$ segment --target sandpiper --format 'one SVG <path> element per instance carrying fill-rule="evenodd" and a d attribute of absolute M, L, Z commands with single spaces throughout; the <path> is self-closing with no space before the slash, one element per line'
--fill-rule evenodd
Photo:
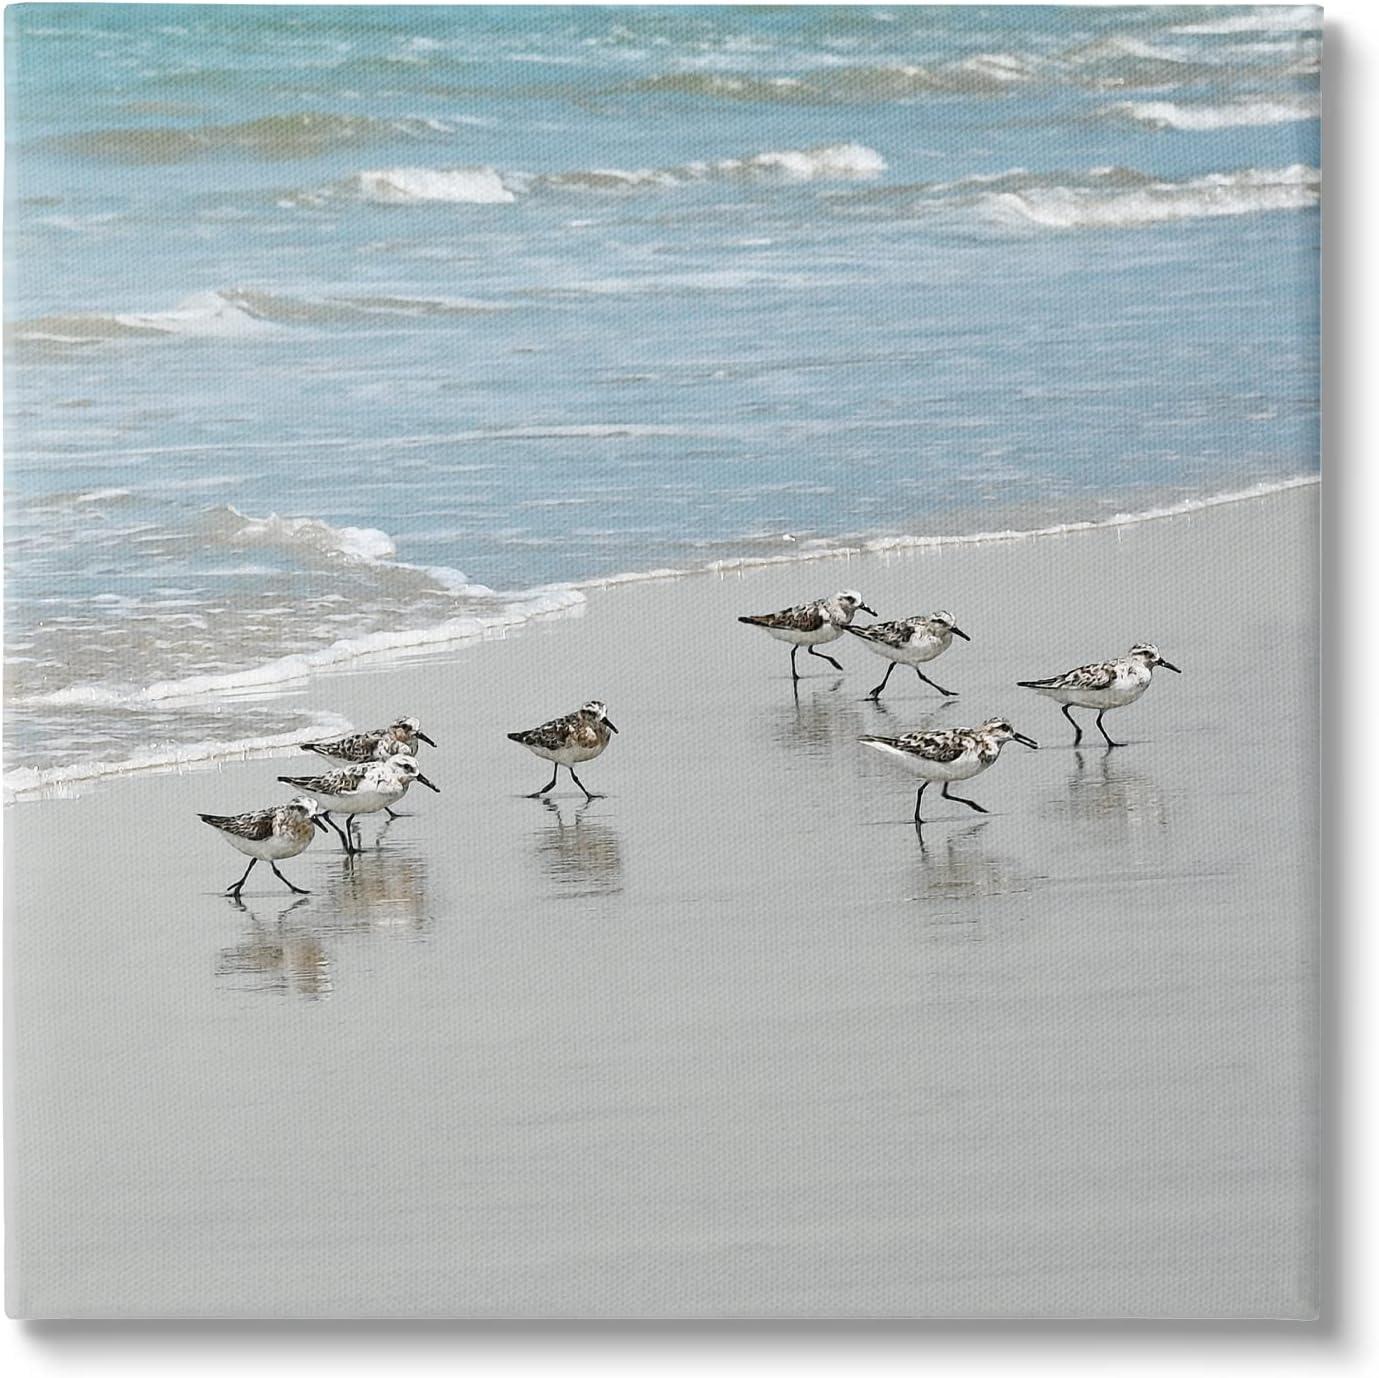
<path fill-rule="evenodd" d="M 417 742 L 435 746 L 435 742 L 420 729 L 419 719 L 409 716 L 399 718 L 388 727 L 363 731 L 338 738 L 301 743 L 301 749 L 335 760 L 354 763 L 371 761 L 405 748 L 415 753 Z"/>
<path fill-rule="evenodd" d="M 533 729 L 506 734 L 510 739 L 526 747 L 536 755 L 555 764 L 551 782 L 527 797 L 539 798 L 556 785 L 561 765 L 567 768 L 572 778 L 589 800 L 600 796 L 590 793 L 575 773 L 572 765 L 593 759 L 602 753 L 610 740 L 610 734 L 619 731 L 608 717 L 605 704 L 600 701 L 589 701 L 572 713 L 545 723 Z"/>
<path fill-rule="evenodd" d="M 930 783 L 943 781 L 942 796 L 984 813 L 989 811 L 975 801 L 949 794 L 948 783 L 973 777 L 990 767 L 998 758 L 1005 742 L 1014 740 L 1030 748 L 1037 748 L 1037 742 L 1019 733 L 1004 718 L 993 718 L 977 727 L 910 733 L 895 737 L 865 735 L 859 741 L 880 751 L 923 780 L 916 797 L 914 823 L 922 826 L 921 805 L 923 794 Z"/>
<path fill-rule="evenodd" d="M 840 671 L 844 668 L 829 655 L 818 652 L 816 646 L 837 640 L 859 610 L 876 617 L 875 611 L 865 604 L 861 594 L 852 590 L 843 590 L 832 597 L 766 614 L 741 616 L 737 619 L 742 623 L 763 628 L 774 638 L 792 644 L 791 658 L 792 678 L 799 680 L 796 658 L 799 648 L 805 645 L 809 654 L 825 660 Z"/>
<path fill-rule="evenodd" d="M 231 816 L 198 814 L 202 821 L 216 829 L 237 850 L 251 857 L 248 868 L 226 893 L 237 900 L 247 878 L 259 860 L 266 860 L 276 876 L 294 893 L 305 895 L 308 891 L 291 883 L 277 868 L 276 861 L 298 855 L 312 842 L 317 827 L 324 831 L 326 826 L 314 799 L 299 796 L 282 805 Z"/>
<path fill-rule="evenodd" d="M 409 755 L 399 754 L 385 760 L 346 766 L 315 777 L 277 777 L 281 782 L 289 784 L 317 800 L 323 809 L 322 816 L 339 835 L 346 851 L 351 853 L 362 850 L 353 837 L 352 831 L 355 815 L 384 811 L 404 796 L 413 780 L 439 793 L 438 787 L 422 774 L 415 758 Z M 346 813 L 346 828 L 342 831 L 330 815 L 336 812 Z"/>
<path fill-rule="evenodd" d="M 891 662 L 881 682 L 867 697 L 878 701 L 896 664 L 913 666 L 920 679 L 946 697 L 956 696 L 956 692 L 945 689 L 927 677 L 919 667 L 946 651 L 954 636 L 970 641 L 969 636 L 958 627 L 952 613 L 937 611 L 930 614 L 863 626 L 846 625 L 845 630 L 861 639 L 869 649 Z"/>
<path fill-rule="evenodd" d="M 1017 682 L 1020 687 L 1028 687 L 1060 703 L 1064 715 L 1075 728 L 1074 747 L 1079 746 L 1083 730 L 1069 710 L 1072 706 L 1097 709 L 1096 724 L 1109 748 L 1122 745 L 1109 737 L 1102 720 L 1105 712 L 1132 704 L 1143 694 L 1151 682 L 1153 668 L 1160 666 L 1175 673 L 1181 673 L 1178 667 L 1166 661 L 1152 643 L 1136 643 L 1125 656 L 1113 660 L 1081 666 L 1062 674 L 1036 680 Z"/>

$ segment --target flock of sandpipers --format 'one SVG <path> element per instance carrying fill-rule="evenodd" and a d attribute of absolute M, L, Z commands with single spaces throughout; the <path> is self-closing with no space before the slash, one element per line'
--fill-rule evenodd
<path fill-rule="evenodd" d="M 306 894 L 278 871 L 276 862 L 302 853 L 319 830 L 333 829 L 351 855 L 361 849 L 354 828 L 359 814 L 389 813 L 414 782 L 440 792 L 421 770 L 416 757 L 420 744 L 436 745 L 408 715 L 383 728 L 302 744 L 302 749 L 343 764 L 321 775 L 277 777 L 300 792 L 286 804 L 231 816 L 198 815 L 251 861 L 227 893 L 236 899 L 257 862 L 263 859 L 291 891 Z M 792 678 L 800 679 L 796 658 L 801 647 L 841 671 L 843 666 L 817 648 L 850 633 L 890 664 L 869 698 L 878 702 L 896 665 L 913 667 L 920 680 L 948 698 L 955 693 L 936 684 L 920 667 L 946 651 L 955 637 L 970 640 L 947 611 L 854 627 L 857 611 L 877 616 L 856 591 L 844 590 L 833 597 L 739 620 L 791 645 Z M 922 796 L 930 784 L 941 783 L 944 798 L 987 813 L 978 802 L 949 794 L 949 784 L 975 777 L 996 762 L 1005 743 L 1014 740 L 1034 750 L 1038 744 L 1002 718 L 990 718 L 976 727 L 914 732 L 893 736 L 864 735 L 859 742 L 884 754 L 920 779 L 913 821 L 922 828 Z M 1083 730 L 1071 712 L 1073 706 L 1096 710 L 1096 724 L 1109 749 L 1118 745 L 1105 730 L 1104 713 L 1133 703 L 1146 691 L 1156 666 L 1180 673 L 1151 643 L 1137 643 L 1126 655 L 1045 678 L 1016 682 L 1058 702 L 1075 731 L 1074 746 L 1081 744 Z M 595 798 L 575 773 L 574 766 L 597 758 L 617 731 L 601 701 L 593 700 L 567 715 L 507 736 L 555 766 L 550 782 L 528 797 L 539 798 L 555 787 L 563 766 L 589 801 Z M 332 817 L 338 813 L 346 819 L 342 829 Z"/>

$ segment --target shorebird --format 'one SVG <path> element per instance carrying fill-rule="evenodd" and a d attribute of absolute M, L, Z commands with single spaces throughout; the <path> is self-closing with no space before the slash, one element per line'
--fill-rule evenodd
<path fill-rule="evenodd" d="M 791 663 L 793 680 L 800 679 L 795 658 L 801 645 L 808 648 L 808 654 L 824 659 L 840 671 L 844 668 L 829 655 L 820 653 L 815 647 L 838 639 L 858 610 L 877 616 L 856 591 L 843 590 L 832 597 L 766 614 L 741 616 L 737 619 L 742 623 L 763 628 L 774 638 L 792 644 Z"/>
<path fill-rule="evenodd" d="M 1012 740 L 1037 750 L 1038 742 L 1015 731 L 1007 720 L 995 717 L 977 727 L 910 733 L 895 737 L 867 735 L 860 738 L 861 742 L 878 750 L 923 780 L 917 793 L 914 817 L 915 825 L 922 825 L 921 809 L 922 797 L 929 784 L 942 781 L 942 797 L 984 813 L 989 811 L 975 801 L 950 794 L 947 788 L 951 782 L 974 777 L 995 763 L 1005 742 Z"/>
<path fill-rule="evenodd" d="M 276 876 L 294 893 L 305 895 L 308 891 L 291 883 L 277 868 L 276 861 L 298 855 L 312 842 L 317 827 L 324 831 L 326 826 L 314 799 L 298 796 L 286 804 L 231 816 L 198 814 L 202 821 L 216 829 L 237 850 L 252 858 L 242 876 L 225 892 L 237 900 L 247 878 L 259 860 L 266 860 Z"/>
<path fill-rule="evenodd" d="M 414 756 L 399 754 L 387 760 L 346 766 L 315 777 L 277 777 L 281 782 L 289 784 L 317 800 L 322 807 L 322 816 L 341 838 L 346 852 L 353 853 L 362 849 L 353 840 L 352 829 L 355 816 L 387 809 L 403 797 L 414 780 L 438 793 L 438 787 L 421 773 Z M 346 828 L 342 831 L 330 815 L 335 812 L 346 813 Z"/>
<path fill-rule="evenodd" d="M 955 691 L 946 690 L 927 677 L 919 667 L 946 651 L 954 635 L 968 641 L 969 636 L 958 627 L 952 613 L 937 611 L 930 614 L 860 627 L 848 625 L 843 629 L 862 640 L 869 649 L 891 662 L 881 682 L 867 697 L 878 701 L 896 664 L 913 666 L 920 679 L 946 697 L 956 696 Z"/>
<path fill-rule="evenodd" d="M 1079 746 L 1083 730 L 1069 710 L 1072 706 L 1097 709 L 1096 724 L 1109 748 L 1122 745 L 1109 737 L 1102 720 L 1105 712 L 1132 704 L 1143 694 L 1151 682 L 1153 668 L 1160 666 L 1175 673 L 1181 673 L 1178 667 L 1165 660 L 1152 643 L 1137 643 L 1125 656 L 1109 661 L 1081 666 L 1062 674 L 1037 680 L 1017 682 L 1020 687 L 1028 687 L 1060 703 L 1064 715 L 1075 728 L 1074 747 Z"/>
<path fill-rule="evenodd" d="M 533 729 L 506 734 L 510 739 L 526 747 L 536 755 L 556 764 L 551 780 L 546 786 L 527 797 L 539 798 L 556 785 L 561 765 L 567 768 L 572 778 L 589 800 L 600 796 L 590 793 L 573 770 L 574 764 L 592 760 L 603 752 L 610 739 L 610 734 L 619 731 L 607 716 L 606 706 L 600 701 L 589 701 L 572 713 L 545 723 Z"/>
<path fill-rule="evenodd" d="M 353 763 L 372 761 L 406 748 L 415 754 L 418 742 L 434 746 L 432 739 L 420 730 L 419 719 L 405 715 L 387 727 L 363 731 L 337 738 L 302 743 L 300 748 L 330 759 Z"/>

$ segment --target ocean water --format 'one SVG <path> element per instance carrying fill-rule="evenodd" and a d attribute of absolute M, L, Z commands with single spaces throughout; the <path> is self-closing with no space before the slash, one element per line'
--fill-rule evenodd
<path fill-rule="evenodd" d="M 1091 521 L 1305 479 L 1318 467 L 1319 12 L 1313 8 L 335 9 L 18 5 L 6 11 L 9 96 L 6 258 L 6 778 L 11 787 L 279 740 L 334 723 L 304 708 L 299 691 L 314 667 L 444 645 L 578 607 L 588 588 L 617 577 L 803 555 L 854 543 L 946 539 Z M 802 565 L 800 597 L 823 593 Z"/>

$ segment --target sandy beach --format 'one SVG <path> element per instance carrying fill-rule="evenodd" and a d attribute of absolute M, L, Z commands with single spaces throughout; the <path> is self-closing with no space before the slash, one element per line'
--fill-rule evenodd
<path fill-rule="evenodd" d="M 76 797 L 18 803 L 8 810 L 9 1313 L 18 1316 L 491 1317 L 1308 1317 L 1316 1310 L 1314 1149 L 1317 488 L 1308 486 L 1171 518 L 1059 536 L 823 560 L 595 591 L 583 610 L 451 653 L 315 679 L 299 696 L 363 725 L 414 712 L 440 746 L 422 764 L 444 793 L 414 790 L 393 824 L 363 823 L 367 852 L 351 862 L 326 838 L 282 869 L 314 893 L 299 900 L 259 868 L 238 907 L 223 897 L 242 860 L 194 817 L 275 803 L 304 755 L 107 780 Z M 925 669 L 961 696 L 947 702 L 898 669 L 880 706 L 864 701 L 885 665 L 851 638 L 831 647 L 845 674 L 814 661 L 794 694 L 785 647 L 733 619 L 851 586 L 886 618 L 948 607 L 971 636 Z M 974 724 L 999 713 L 1036 739 L 963 788 L 990 816 L 933 800 L 931 824 L 915 836 L 912 781 L 857 744 L 859 734 Z M 1074 748 L 1057 707 L 1013 682 L 1124 651 L 1143 638 L 1181 667 L 1107 722 L 1125 749 Z M 587 805 L 565 779 L 550 801 L 528 799 L 550 770 L 503 734 L 602 697 L 621 732 L 581 778 L 608 796 Z"/>

